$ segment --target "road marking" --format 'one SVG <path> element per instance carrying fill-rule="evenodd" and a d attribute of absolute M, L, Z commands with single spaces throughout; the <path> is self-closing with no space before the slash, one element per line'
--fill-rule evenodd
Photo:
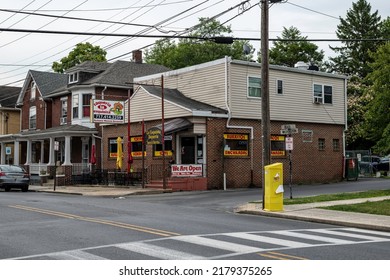
<path fill-rule="evenodd" d="M 154 245 L 143 242 L 135 242 L 137 243 L 132 243 L 117 245 L 115 247 L 119 248 L 138 253 L 152 257 L 165 260 L 170 260 L 174 259 L 177 260 L 200 260 L 206 258 L 198 255 L 190 254 L 183 252 Z"/>
<path fill-rule="evenodd" d="M 353 241 L 347 240 L 334 238 L 326 237 L 321 236 L 313 235 L 302 233 L 291 231 L 274 231 L 273 233 L 280 235 L 283 235 L 293 237 L 303 238 L 305 239 L 319 241 L 328 243 L 339 244 L 343 244 L 356 243 Z"/>
<path fill-rule="evenodd" d="M 269 252 L 265 253 L 259 253 L 258 255 L 268 258 L 276 259 L 281 260 L 309 260 L 306 258 L 304 258 L 296 256 L 285 254 L 277 252 Z"/>
<path fill-rule="evenodd" d="M 311 246 L 311 244 L 293 241 L 276 238 L 269 237 L 258 235 L 251 234 L 247 233 L 228 233 L 224 235 L 254 241 L 267 243 L 294 248 L 295 247 L 307 247 Z"/>
<path fill-rule="evenodd" d="M 311 248 L 329 246 L 360 244 L 379 242 L 390 242 L 390 238 L 390 234 L 384 232 L 341 227 L 339 228 L 279 230 L 275 231 L 241 232 L 204 234 L 200 235 L 174 236 L 165 237 L 148 240 L 105 245 L 60 252 L 14 258 L 12 259 L 41 259 L 45 257 L 50 257 L 62 259 L 83 259 L 90 260 L 104 258 L 85 251 L 98 251 L 110 247 L 114 247 L 159 259 L 170 260 L 215 259 L 220 259 L 236 257 L 247 254 L 254 254 L 270 259 L 289 260 L 293 259 L 300 260 L 306 258 L 289 255 L 277 251 L 301 248 Z M 213 249 L 223 249 L 226 253 L 220 253 L 209 257 L 187 253 L 193 251 L 193 245 L 209 247 L 205 251 L 209 252 Z M 249 246 L 242 244 L 245 240 L 254 242 L 268 243 L 281 246 L 267 249 L 256 246 Z M 180 246 L 183 250 L 170 249 L 165 245 L 167 240 L 174 240 L 183 242 Z M 289 239 L 298 237 L 305 241 L 315 240 L 324 242 L 320 244 L 313 244 L 289 240 Z M 342 236 L 346 238 L 345 240 L 331 237 L 320 236 L 321 233 L 330 236 Z M 216 239 L 225 237 L 230 237 L 229 242 Z M 358 238 L 362 240 L 348 240 L 347 238 Z M 267 237 L 270 235 L 277 236 L 281 236 L 281 238 Z M 99 255 L 104 256 L 104 250 Z"/>
<path fill-rule="evenodd" d="M 172 232 L 157 229 L 146 227 L 120 222 L 113 221 L 81 216 L 67 213 L 49 210 L 20 205 L 10 205 L 9 207 L 13 208 L 27 211 L 40 213 L 55 216 L 70 219 L 95 223 L 107 225 L 131 230 L 143 232 L 165 237 L 176 236 L 180 235 L 180 234 Z"/>
<path fill-rule="evenodd" d="M 257 252 L 263 250 L 262 248 L 248 246 L 230 242 L 222 241 L 214 239 L 207 238 L 195 235 L 191 235 L 187 236 L 182 236 L 172 237 L 171 239 L 182 241 L 199 245 L 206 246 L 210 247 L 224 250 L 239 253 L 246 253 Z"/>

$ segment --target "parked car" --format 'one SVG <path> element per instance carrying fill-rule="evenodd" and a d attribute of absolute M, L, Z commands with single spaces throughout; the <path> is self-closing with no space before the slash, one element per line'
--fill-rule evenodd
<path fill-rule="evenodd" d="M 19 189 L 20 189 L 24 192 L 27 192 L 29 187 L 30 181 L 30 177 L 28 173 L 21 167 L 14 165 L 0 165 L 0 188 L 2 188 L 6 191 L 9 191 L 14 188 Z"/>

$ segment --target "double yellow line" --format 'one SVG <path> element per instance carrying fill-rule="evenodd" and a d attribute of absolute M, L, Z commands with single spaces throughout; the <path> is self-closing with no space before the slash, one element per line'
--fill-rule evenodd
<path fill-rule="evenodd" d="M 148 233 L 160 236 L 167 237 L 177 236 L 181 234 L 172 232 L 156 229 L 140 226 L 119 222 L 107 220 L 85 217 L 77 215 L 61 212 L 43 209 L 26 206 L 20 205 L 10 205 L 9 207 L 13 208 L 27 211 L 40 213 L 48 215 L 60 217 L 64 218 L 90 222 L 94 223 L 107 225 L 136 231 Z"/>
<path fill-rule="evenodd" d="M 269 252 L 265 253 L 259 253 L 257 254 L 263 257 L 271 259 L 284 260 L 308 260 L 305 258 L 299 257 L 297 256 L 289 255 L 277 252 Z"/>

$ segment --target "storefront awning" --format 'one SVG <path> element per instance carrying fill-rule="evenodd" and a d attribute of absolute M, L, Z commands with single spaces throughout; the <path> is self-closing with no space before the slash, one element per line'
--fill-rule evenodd
<path fill-rule="evenodd" d="M 184 118 L 177 118 L 168 121 L 164 123 L 164 130 L 165 134 L 171 134 L 180 131 L 185 130 L 193 126 L 193 123 Z M 162 129 L 162 124 L 155 126 L 156 127 L 160 129 Z"/>

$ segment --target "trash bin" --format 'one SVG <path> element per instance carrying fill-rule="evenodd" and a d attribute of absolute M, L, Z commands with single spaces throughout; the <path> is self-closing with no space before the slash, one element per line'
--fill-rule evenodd
<path fill-rule="evenodd" d="M 283 163 L 276 163 L 274 164 L 268 165 L 264 167 L 265 174 L 264 179 L 265 177 L 264 210 L 267 211 L 283 211 L 283 195 L 284 191 L 283 186 Z"/>
<path fill-rule="evenodd" d="M 355 182 L 358 178 L 359 172 L 359 166 L 358 159 L 356 158 L 346 158 L 345 161 L 345 177 L 347 181 L 350 180 L 355 180 Z"/>

